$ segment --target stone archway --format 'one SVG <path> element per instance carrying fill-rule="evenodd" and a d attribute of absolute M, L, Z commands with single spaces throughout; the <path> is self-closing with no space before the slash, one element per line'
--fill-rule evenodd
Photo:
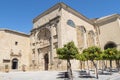
<path fill-rule="evenodd" d="M 85 33 L 86 35 L 86 30 L 84 26 L 77 26 L 77 36 L 78 44 L 78 48 L 81 49 L 85 47 L 86 41 L 86 37 Z"/>
<path fill-rule="evenodd" d="M 43 66 L 44 70 L 48 70 L 49 68 L 49 57 L 51 61 L 52 56 L 52 52 L 50 55 L 47 53 L 51 51 L 51 46 L 52 42 L 51 44 L 52 37 L 51 39 L 51 33 L 49 29 L 47 28 L 43 28 L 40 30 L 39 31 L 37 34 L 37 40 L 39 43 L 39 47 L 40 45 L 39 49 L 39 53 L 43 53 L 43 62 L 44 62 Z M 39 59 L 39 55 L 38 53 L 38 57 Z"/>
<path fill-rule="evenodd" d="M 47 70 L 48 70 L 49 66 L 49 56 L 50 55 L 46 54 L 44 56 L 44 69 Z"/>
<path fill-rule="evenodd" d="M 18 59 L 17 58 L 13 58 L 12 63 L 12 69 L 18 69 Z"/>
<path fill-rule="evenodd" d="M 118 46 L 113 42 L 112 41 L 108 42 L 104 47 L 104 50 L 108 48 L 116 48 Z"/>
<path fill-rule="evenodd" d="M 48 28 L 44 28 L 40 30 L 37 34 L 37 40 L 41 42 L 41 43 L 45 43 L 43 41 L 45 40 L 49 42 L 51 35 L 51 33 L 49 29 Z"/>

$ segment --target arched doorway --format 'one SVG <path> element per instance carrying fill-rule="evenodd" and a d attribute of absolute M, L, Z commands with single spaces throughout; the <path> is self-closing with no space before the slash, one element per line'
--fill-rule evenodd
<path fill-rule="evenodd" d="M 44 69 L 47 70 L 48 70 L 49 60 L 49 56 L 50 55 L 46 54 L 44 56 Z"/>
<path fill-rule="evenodd" d="M 104 46 L 104 50 L 110 48 L 116 48 L 118 46 L 113 42 L 109 42 Z"/>
<path fill-rule="evenodd" d="M 12 69 L 18 69 L 18 59 L 16 58 L 15 57 L 12 61 Z"/>

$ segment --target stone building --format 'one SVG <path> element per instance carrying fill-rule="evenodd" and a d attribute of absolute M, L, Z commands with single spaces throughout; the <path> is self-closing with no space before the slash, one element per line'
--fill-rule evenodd
<path fill-rule="evenodd" d="M 1 63 L 0 69 L 2 70 L 6 68 L 6 64 L 10 70 L 18 69 L 16 70 L 21 70 L 24 68 L 27 70 L 62 70 L 66 68 L 66 62 L 62 60 L 58 59 L 56 52 L 56 48 L 59 48 L 64 47 L 62 46 L 68 42 L 73 41 L 78 48 L 80 52 L 81 51 L 85 48 L 96 45 L 96 46 L 100 46 L 103 50 L 109 47 L 116 47 L 120 50 L 120 38 L 118 37 L 120 32 L 120 16 L 119 14 L 115 14 L 99 18 L 93 19 L 89 19 L 78 12 L 67 5 L 63 3 L 58 3 L 46 11 L 39 15 L 35 18 L 33 20 L 33 28 L 30 35 L 25 34 L 18 32 L 10 30 L 2 29 L 0 31 L 0 44 L 1 42 L 0 49 L 0 65 Z M 75 60 L 71 60 L 73 69 L 77 69 L 81 66 L 80 65 L 79 61 Z"/>
<path fill-rule="evenodd" d="M 120 30 L 120 14 L 114 14 L 107 16 L 96 19 L 94 24 L 95 24 L 97 29 L 99 30 L 97 32 L 99 33 L 98 37 L 99 35 L 99 39 L 100 47 L 103 49 L 107 49 L 105 48 L 112 47 L 110 48 L 115 47 L 120 50 L 120 36 L 119 38 Z"/>
<path fill-rule="evenodd" d="M 8 70 L 14 69 L 21 70 L 25 65 L 27 71 L 29 68 L 30 67 L 28 67 L 30 63 L 29 64 L 30 59 L 29 61 L 30 49 L 30 35 L 29 35 L 22 33 L 14 31 L 13 31 L 6 29 L 0 29 L 0 71 L 4 71 L 6 69 L 10 69 Z"/>

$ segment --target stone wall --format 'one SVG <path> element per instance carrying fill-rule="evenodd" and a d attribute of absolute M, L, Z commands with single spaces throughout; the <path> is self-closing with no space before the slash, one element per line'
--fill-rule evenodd
<path fill-rule="evenodd" d="M 11 69 L 12 71 L 13 61 L 12 63 L 13 59 L 17 59 L 18 60 L 17 64 L 16 69 L 21 70 L 22 70 L 22 66 L 25 65 L 27 70 L 29 69 L 29 59 L 30 55 L 29 57 L 30 51 L 30 40 L 28 35 L 24 35 L 23 33 L 19 33 L 14 31 L 8 30 L 0 30 L 0 44 L 1 42 L 0 49 L 0 63 L 3 69 L 4 67 L 5 69 L 5 65 L 7 69 L 8 67 L 10 71 Z"/>

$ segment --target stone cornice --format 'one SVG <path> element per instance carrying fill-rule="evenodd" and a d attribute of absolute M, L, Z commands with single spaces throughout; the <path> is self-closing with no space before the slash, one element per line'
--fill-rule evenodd
<path fill-rule="evenodd" d="M 58 23 L 59 21 L 60 16 L 58 16 L 54 18 L 50 20 L 48 20 L 50 21 L 42 25 L 37 28 L 31 30 L 31 33 L 42 28 L 46 28 L 46 26 L 49 26 L 55 23 Z"/>
<path fill-rule="evenodd" d="M 33 19 L 33 23 L 34 23 L 42 17 L 57 9 L 61 10 L 61 8 L 62 8 L 69 12 L 82 19 L 91 24 L 93 24 L 93 22 L 83 15 L 78 12 L 67 5 L 63 3 L 59 3 L 55 5 L 44 12 L 36 17 L 37 18 Z"/>
<path fill-rule="evenodd" d="M 6 29 L 0 29 L 0 31 L 3 31 L 11 33 L 16 34 L 23 36 L 28 37 L 31 35 L 20 32 L 12 30 Z"/>
<path fill-rule="evenodd" d="M 98 19 L 97 19 L 93 22 L 95 22 L 95 24 L 99 25 L 103 25 L 116 20 L 118 18 L 120 18 L 120 14 L 113 14 L 113 15 L 102 17 Z"/>

